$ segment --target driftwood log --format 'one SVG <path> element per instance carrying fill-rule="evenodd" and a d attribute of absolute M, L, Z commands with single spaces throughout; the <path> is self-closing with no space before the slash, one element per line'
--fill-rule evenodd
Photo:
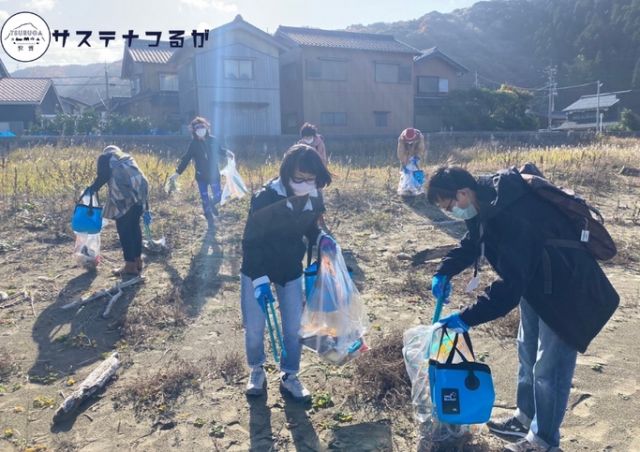
<path fill-rule="evenodd" d="M 98 291 L 87 297 L 82 297 L 62 306 L 61 309 L 69 309 L 74 307 L 81 306 L 89 302 L 100 298 L 106 296 L 110 297 L 102 317 L 107 317 L 116 301 L 120 298 L 123 293 L 122 289 L 144 281 L 144 276 L 138 276 L 127 280 L 119 282 L 109 289 L 103 289 Z"/>
<path fill-rule="evenodd" d="M 95 369 L 88 376 L 73 393 L 64 400 L 54 415 L 53 420 L 54 423 L 60 422 L 76 411 L 81 404 L 90 398 L 107 384 L 116 372 L 120 365 L 119 356 L 117 352 L 115 352 Z"/>

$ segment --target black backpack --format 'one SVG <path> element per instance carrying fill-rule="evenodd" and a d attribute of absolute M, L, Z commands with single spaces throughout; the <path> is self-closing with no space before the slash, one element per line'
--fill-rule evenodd
<path fill-rule="evenodd" d="M 519 172 L 523 179 L 534 192 L 557 207 L 574 225 L 576 232 L 576 240 L 558 239 L 548 240 L 548 244 L 553 246 L 586 249 L 597 259 L 605 261 L 614 257 L 617 252 L 616 246 L 612 238 L 604 226 L 604 220 L 599 211 L 569 189 L 558 187 L 544 177 L 542 173 L 534 164 L 529 162 L 520 168 Z"/>

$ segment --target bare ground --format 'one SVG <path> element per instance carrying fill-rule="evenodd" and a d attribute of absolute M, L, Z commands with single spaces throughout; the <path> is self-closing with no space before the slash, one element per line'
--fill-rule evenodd
<path fill-rule="evenodd" d="M 301 377 L 317 397 L 312 407 L 297 404 L 279 394 L 275 369 L 269 375 L 269 397 L 248 401 L 242 393 L 246 377 L 239 297 L 240 240 L 247 204 L 245 199 L 223 207 L 216 239 L 207 238 L 193 187 L 186 187 L 180 195 L 157 205 L 156 235 L 165 234 L 173 253 L 148 256 L 145 284 L 127 290 L 107 319 L 100 317 L 105 305 L 101 300 L 68 312 L 59 307 L 80 295 L 110 286 L 115 281 L 108 273 L 121 259 L 114 226 L 103 231 L 104 260 L 97 273 L 88 273 L 72 264 L 73 239 L 64 229 L 38 221 L 37 211 L 18 213 L 0 225 L 0 290 L 11 294 L 25 289 L 34 298 L 0 310 L 0 449 L 80 451 L 124 450 L 156 451 L 173 450 L 390 450 L 415 451 L 418 435 L 407 401 L 407 385 L 397 381 L 380 393 L 379 381 L 358 378 L 366 365 L 369 376 L 384 371 L 366 357 L 340 369 L 326 366 L 308 351 L 304 353 Z M 326 219 L 351 264 L 371 318 L 370 343 L 380 346 L 397 343 L 397 330 L 430 321 L 433 305 L 428 289 L 430 277 L 441 256 L 458 240 L 464 230 L 420 198 L 403 201 L 395 195 L 396 171 L 384 168 L 341 172 L 326 193 L 328 208 Z M 620 246 L 620 256 L 604 267 L 621 295 L 621 307 L 579 362 L 563 431 L 562 450 L 640 450 L 640 392 L 637 332 L 640 321 L 640 234 L 634 211 L 640 190 L 636 179 L 616 176 L 612 187 L 588 195 L 614 223 L 609 227 Z M 513 335 L 517 316 L 473 331 L 477 351 L 493 369 L 498 401 L 493 414 L 507 413 L 513 408 L 517 360 Z M 53 410 L 110 351 L 119 349 L 125 363 L 105 392 L 84 407 L 76 418 L 52 426 Z M 470 443 L 449 450 L 501 450 L 503 442 L 480 429 Z M 469 274 L 460 276 L 450 308 L 457 308 L 473 300 L 462 292 Z M 402 357 L 389 352 L 397 367 L 385 370 L 394 376 Z M 482 282 L 491 280 L 487 271 Z"/>

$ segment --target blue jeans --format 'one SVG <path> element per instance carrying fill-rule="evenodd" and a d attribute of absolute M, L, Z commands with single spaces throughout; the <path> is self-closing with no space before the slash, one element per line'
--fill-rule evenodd
<path fill-rule="evenodd" d="M 518 336 L 519 371 L 518 376 L 516 417 L 526 426 L 530 428 L 527 439 L 531 442 L 547 447 L 558 447 L 560 440 L 560 427 L 567 407 L 572 380 L 576 364 L 577 351 L 570 346 L 545 324 L 524 298 L 520 301 L 520 322 Z"/>
<path fill-rule="evenodd" d="M 207 182 L 197 181 L 199 193 L 201 198 L 202 204 L 203 209 L 205 216 L 209 216 L 213 214 L 213 207 L 220 202 L 221 198 L 221 187 L 219 182 L 205 183 Z M 209 197 L 209 187 L 211 187 L 213 198 Z"/>
<path fill-rule="evenodd" d="M 303 308 L 303 296 L 302 277 L 284 284 L 286 286 L 275 285 L 282 325 L 281 325 L 286 356 L 280 356 L 280 371 L 294 375 L 299 371 L 302 346 L 299 337 L 299 332 Z M 261 366 L 265 363 L 264 336 L 266 318 L 264 312 L 255 298 L 252 279 L 241 273 L 241 304 L 245 337 L 245 343 L 248 366 L 253 367 Z"/>

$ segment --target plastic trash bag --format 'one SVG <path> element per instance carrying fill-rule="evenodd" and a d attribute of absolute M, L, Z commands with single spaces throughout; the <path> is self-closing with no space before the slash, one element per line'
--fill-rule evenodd
<path fill-rule="evenodd" d="M 305 306 L 301 322 L 300 336 L 302 342 L 305 347 L 317 353 L 323 359 L 334 365 L 343 365 L 368 350 L 364 335 L 368 327 L 368 319 L 359 293 L 350 275 L 339 246 L 337 246 L 335 252 L 329 251 L 321 253 L 318 271 L 311 294 Z"/>
<path fill-rule="evenodd" d="M 76 233 L 76 238 L 73 257 L 76 264 L 88 270 L 95 270 L 101 261 L 100 250 L 101 239 L 99 234 Z"/>
<path fill-rule="evenodd" d="M 249 192 L 236 167 L 235 158 L 228 154 L 227 159 L 227 165 L 220 172 L 221 175 L 225 177 L 225 181 L 220 201 L 220 205 L 224 205 L 229 200 L 233 198 L 241 198 Z"/>
<path fill-rule="evenodd" d="M 433 359 L 444 362 L 451 351 L 455 335 L 449 333 L 443 337 L 443 330 L 438 322 L 432 325 L 420 325 L 406 330 L 403 336 L 403 353 L 405 364 L 412 386 L 412 404 L 414 408 L 414 416 L 421 424 L 421 441 L 432 442 L 441 442 L 454 438 L 458 438 L 470 432 L 471 428 L 465 425 L 453 425 L 440 423 L 434 414 L 430 395 L 429 376 L 429 360 Z M 458 344 L 458 349 L 467 357 L 471 357 L 471 352 L 465 347 Z M 460 363 L 461 359 L 457 354 L 453 361 Z"/>
<path fill-rule="evenodd" d="M 400 172 L 401 175 L 398 187 L 398 194 L 402 196 L 416 196 L 424 193 L 425 174 L 418 166 L 419 159 L 414 157 L 406 166 L 404 166 Z"/>

